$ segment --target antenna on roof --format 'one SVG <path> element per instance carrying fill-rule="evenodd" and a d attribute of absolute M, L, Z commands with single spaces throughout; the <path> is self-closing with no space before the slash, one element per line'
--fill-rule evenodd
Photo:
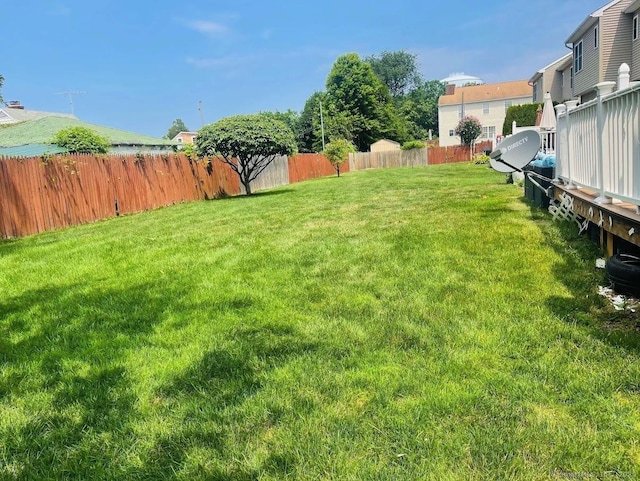
<path fill-rule="evenodd" d="M 81 94 L 85 94 L 87 92 L 83 91 L 66 91 L 64 92 L 60 92 L 55 94 L 58 95 L 64 95 L 68 96 L 70 105 L 71 113 L 71 114 L 75 116 L 73 101 L 73 95 Z"/>

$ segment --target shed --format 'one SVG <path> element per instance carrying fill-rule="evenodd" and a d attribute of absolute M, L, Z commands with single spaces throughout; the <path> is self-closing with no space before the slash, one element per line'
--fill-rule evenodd
<path fill-rule="evenodd" d="M 386 139 L 382 139 L 370 145 L 370 152 L 377 152 L 396 151 L 402 149 L 399 143 L 392 140 Z"/>

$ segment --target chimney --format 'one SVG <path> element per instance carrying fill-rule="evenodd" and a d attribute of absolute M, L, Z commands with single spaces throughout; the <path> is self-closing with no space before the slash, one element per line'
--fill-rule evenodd
<path fill-rule="evenodd" d="M 455 92 L 455 84 L 447 84 L 445 88 L 445 95 L 453 95 Z"/>
<path fill-rule="evenodd" d="M 24 110 L 24 106 L 22 105 L 20 101 L 17 101 L 13 100 L 15 101 L 10 101 L 8 104 L 8 108 Z"/>

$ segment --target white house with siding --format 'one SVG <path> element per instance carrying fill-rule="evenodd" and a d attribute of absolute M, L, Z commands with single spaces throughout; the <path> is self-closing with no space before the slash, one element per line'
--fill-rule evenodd
<path fill-rule="evenodd" d="M 454 132 L 460 120 L 466 116 L 476 117 L 482 125 L 482 132 L 479 140 L 493 140 L 499 135 L 503 135 L 503 126 L 507 109 L 512 105 L 519 105 L 531 103 L 531 88 L 527 80 L 514 81 L 459 87 L 451 85 L 447 86 L 447 93 L 439 98 L 438 110 L 439 130 L 439 146 L 451 146 L 460 144 L 460 139 Z"/>
<path fill-rule="evenodd" d="M 566 46 L 572 49 L 573 59 L 573 97 L 578 97 L 582 103 L 586 102 L 595 98 L 597 94 L 595 87 L 598 83 L 606 81 L 616 81 L 619 67 L 623 62 L 633 66 L 632 44 L 636 43 L 638 26 L 637 15 L 639 7 L 639 1 L 625 0 L 613 0 L 589 15 L 565 41 Z M 632 80 L 640 80 L 638 63 L 632 73 Z M 634 34 L 634 21 L 636 30 Z"/>

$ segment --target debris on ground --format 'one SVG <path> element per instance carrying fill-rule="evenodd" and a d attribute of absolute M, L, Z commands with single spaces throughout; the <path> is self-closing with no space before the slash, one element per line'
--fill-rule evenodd
<path fill-rule="evenodd" d="M 609 287 L 598 286 L 598 294 L 610 300 L 614 308 L 619 311 L 629 311 L 633 313 L 640 311 L 640 300 L 634 297 L 619 294 Z"/>
<path fill-rule="evenodd" d="M 601 269 L 605 269 L 606 265 L 606 261 L 604 258 L 600 258 L 596 260 L 596 268 Z"/>

